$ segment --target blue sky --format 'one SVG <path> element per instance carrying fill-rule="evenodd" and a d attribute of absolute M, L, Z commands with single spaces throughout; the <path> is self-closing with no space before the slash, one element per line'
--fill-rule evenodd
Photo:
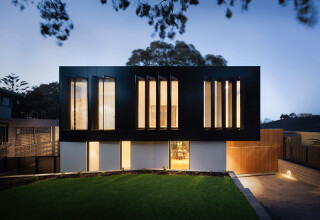
<path fill-rule="evenodd" d="M 200 0 L 200 6 L 190 7 L 187 13 L 188 20 L 185 34 L 176 36 L 175 40 L 182 40 L 187 43 L 191 43 L 203 54 L 219 54 L 225 57 L 229 65 L 242 66 L 254 65 L 261 66 L 261 118 L 278 119 L 281 113 L 307 113 L 320 114 L 320 70 L 320 23 L 311 29 L 297 22 L 292 2 L 286 7 L 279 6 L 276 0 L 256 0 L 249 4 L 249 11 L 242 11 L 240 5 L 236 5 L 232 19 L 226 19 L 225 14 L 225 7 L 219 7 L 215 1 Z M 123 66 L 131 55 L 131 51 L 138 48 L 146 48 L 152 41 L 160 39 L 156 36 L 152 38 L 153 28 L 148 25 L 146 20 L 136 16 L 133 7 L 124 12 L 113 12 L 111 5 L 101 5 L 100 0 L 67 0 L 67 10 L 75 26 L 70 38 L 62 47 L 58 47 L 54 38 L 45 38 L 40 34 L 39 27 L 40 18 L 39 13 L 33 4 L 22 12 L 11 4 L 11 0 L 0 0 L 0 78 L 12 72 L 19 75 L 33 86 L 58 80 L 58 67 L 64 65 L 102 65 Z M 319 11 L 320 6 L 317 1 Z"/>

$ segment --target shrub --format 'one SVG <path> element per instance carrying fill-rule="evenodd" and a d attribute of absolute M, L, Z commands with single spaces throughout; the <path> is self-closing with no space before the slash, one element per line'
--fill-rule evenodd
<path fill-rule="evenodd" d="M 229 176 L 229 174 L 227 170 L 226 170 L 223 172 L 224 176 Z"/>
<path fill-rule="evenodd" d="M 80 178 L 82 175 L 82 171 L 80 170 L 75 174 L 78 175 Z"/>
<path fill-rule="evenodd" d="M 122 167 L 120 168 L 121 172 L 124 172 L 124 168 Z"/>
<path fill-rule="evenodd" d="M 142 174 L 143 173 L 147 173 L 147 169 L 146 168 L 142 168 L 144 169 L 141 169 Z"/>
<path fill-rule="evenodd" d="M 167 172 L 167 168 L 169 167 L 166 168 L 163 164 L 163 170 L 161 171 L 166 172 Z"/>
<path fill-rule="evenodd" d="M 31 176 L 30 179 L 32 182 L 35 182 L 39 180 L 39 177 L 37 176 Z"/>

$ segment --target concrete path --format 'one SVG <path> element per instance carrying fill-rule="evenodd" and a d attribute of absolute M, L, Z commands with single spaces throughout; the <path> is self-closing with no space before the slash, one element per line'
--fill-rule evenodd
<path fill-rule="evenodd" d="M 320 219 L 320 188 L 305 183 L 292 178 L 285 177 L 281 174 L 274 175 L 254 176 L 237 176 L 245 188 L 249 188 L 256 198 L 261 202 L 272 219 L 284 219 L 288 220 L 295 219 Z"/>

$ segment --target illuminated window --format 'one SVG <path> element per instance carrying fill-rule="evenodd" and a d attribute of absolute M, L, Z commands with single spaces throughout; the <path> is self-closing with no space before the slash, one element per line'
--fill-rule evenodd
<path fill-rule="evenodd" d="M 160 127 L 163 128 L 167 128 L 167 81 L 160 81 Z"/>
<path fill-rule="evenodd" d="M 121 167 L 125 169 L 131 169 L 131 141 L 122 141 L 121 144 Z"/>
<path fill-rule="evenodd" d="M 222 83 L 218 81 L 215 81 L 215 121 L 215 128 L 222 128 Z"/>
<path fill-rule="evenodd" d="M 146 99 L 145 94 L 145 81 L 146 80 L 142 79 L 138 81 L 138 128 L 145 128 L 145 103 Z"/>
<path fill-rule="evenodd" d="M 227 80 L 225 86 L 226 102 L 226 128 L 232 128 L 232 82 L 228 81 Z"/>
<path fill-rule="evenodd" d="M 236 127 L 239 128 L 241 127 L 241 113 L 240 98 L 240 80 L 237 80 L 237 88 L 236 103 L 236 116 L 237 118 Z"/>
<path fill-rule="evenodd" d="M 172 79 L 171 84 L 171 128 L 178 128 L 178 81 L 176 79 Z"/>
<path fill-rule="evenodd" d="M 170 169 L 177 169 L 188 170 L 189 168 L 189 157 L 190 159 L 189 153 L 190 155 L 189 141 L 171 141 L 169 142 L 170 146 Z"/>
<path fill-rule="evenodd" d="M 71 104 L 70 121 L 71 126 L 69 127 L 72 129 L 88 129 L 88 108 L 87 87 L 87 79 L 80 78 L 76 78 L 76 79 L 71 81 L 71 95 L 70 100 Z"/>
<path fill-rule="evenodd" d="M 156 128 L 156 81 L 154 79 L 150 79 L 149 84 L 149 128 Z"/>
<path fill-rule="evenodd" d="M 99 142 L 88 142 L 88 148 L 89 146 L 88 153 L 89 154 L 88 156 L 89 164 L 88 171 L 99 171 Z"/>
<path fill-rule="evenodd" d="M 115 128 L 115 79 L 113 78 L 108 77 L 103 79 L 99 79 L 99 129 L 110 130 L 114 130 Z"/>
<path fill-rule="evenodd" d="M 204 127 L 207 128 L 211 128 L 211 81 L 204 81 Z"/>

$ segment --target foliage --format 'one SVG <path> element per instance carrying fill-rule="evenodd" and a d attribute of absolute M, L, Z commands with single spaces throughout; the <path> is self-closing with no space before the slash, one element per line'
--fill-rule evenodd
<path fill-rule="evenodd" d="M 164 172 L 167 172 L 167 167 L 163 165 L 162 169 L 163 168 L 162 172 L 163 171 Z"/>
<path fill-rule="evenodd" d="M 32 182 L 35 182 L 39 180 L 39 177 L 37 176 L 31 176 L 30 179 Z"/>
<path fill-rule="evenodd" d="M 197 6 L 201 2 L 198 0 L 164 0 L 152 1 L 152 5 L 146 0 L 137 0 L 133 1 L 125 0 L 114 0 L 109 1 L 115 11 L 125 11 L 132 4 L 135 9 L 136 15 L 141 18 L 146 18 L 149 25 L 154 27 L 154 36 L 157 32 L 161 39 L 167 38 L 172 39 L 175 37 L 176 33 L 183 34 L 186 28 L 187 18 L 186 13 L 190 6 Z M 74 27 L 69 15 L 66 10 L 66 4 L 64 0 L 12 0 L 13 5 L 20 8 L 21 10 L 25 9 L 27 5 L 36 3 L 41 15 L 41 18 L 45 21 L 40 23 L 40 31 L 43 36 L 54 36 L 58 41 L 58 45 L 62 45 L 62 42 L 68 39 Z M 310 26 L 314 26 L 317 22 L 317 8 L 313 0 L 294 0 L 293 7 L 297 14 L 297 18 L 300 23 Z M 235 3 L 239 2 L 241 6 L 242 10 L 248 10 L 249 3 L 253 0 L 217 0 L 218 5 L 226 7 L 226 18 L 232 18 L 232 12 L 231 8 L 235 7 Z M 277 0 L 281 6 L 286 6 L 291 0 Z M 100 0 L 102 5 L 107 4 L 108 0 Z"/>
<path fill-rule="evenodd" d="M 182 41 L 176 41 L 175 45 L 161 41 L 154 41 L 145 49 L 139 49 L 133 50 L 131 56 L 126 64 L 126 65 L 131 66 L 226 66 L 227 62 L 221 55 L 217 55 L 209 54 L 202 56 L 200 52 L 191 44 L 187 44 Z"/>
<path fill-rule="evenodd" d="M 280 120 L 288 118 L 296 118 L 297 117 L 296 113 L 290 113 L 289 115 L 287 114 L 281 114 L 280 119 Z"/>
<path fill-rule="evenodd" d="M 124 168 L 122 166 L 120 169 L 121 172 L 124 172 Z"/>
<path fill-rule="evenodd" d="M 13 117 L 20 118 L 25 118 L 48 119 L 59 119 L 59 82 L 53 82 L 48 84 L 42 84 L 37 87 L 33 87 L 32 90 L 28 91 L 25 97 L 20 98 L 17 103 L 13 105 L 12 112 Z"/>
<path fill-rule="evenodd" d="M 13 5 L 20 8 L 21 11 L 25 9 L 27 5 L 36 3 L 38 9 L 40 13 L 40 15 L 44 22 L 40 22 L 40 32 L 44 37 L 49 36 L 49 37 L 53 36 L 56 37 L 58 45 L 61 46 L 63 41 L 67 40 L 70 35 L 71 30 L 73 30 L 74 26 L 66 10 L 66 3 L 62 0 L 12 0 Z"/>
<path fill-rule="evenodd" d="M 260 124 L 264 124 L 272 122 L 272 120 L 268 118 L 265 118 L 263 122 Z"/>
<path fill-rule="evenodd" d="M 316 146 L 320 146 L 320 139 L 314 138 L 312 139 L 310 139 L 312 143 L 312 145 Z"/>
<path fill-rule="evenodd" d="M 15 187 L 4 190 L 0 190 L 1 219 L 38 219 L 40 215 L 48 219 L 92 219 L 94 215 L 94 219 L 152 219 L 156 218 L 165 219 L 258 219 L 254 211 L 243 195 L 234 184 L 231 178 L 208 176 L 160 175 L 142 174 L 140 175 L 123 175 L 101 176 L 87 178 L 55 179 L 46 180 L 23 186 Z"/>
<path fill-rule="evenodd" d="M 80 177 L 82 176 L 82 171 L 80 170 L 75 174 Z"/>
<path fill-rule="evenodd" d="M 224 176 L 229 176 L 229 172 L 226 170 L 223 172 Z"/>
<path fill-rule="evenodd" d="M 28 84 L 26 81 L 21 81 L 19 76 L 13 73 L 10 74 L 6 76 L 1 79 L 0 78 L 0 82 L 4 85 L 2 88 L 13 92 L 20 93 L 24 93 L 29 89 Z"/>

